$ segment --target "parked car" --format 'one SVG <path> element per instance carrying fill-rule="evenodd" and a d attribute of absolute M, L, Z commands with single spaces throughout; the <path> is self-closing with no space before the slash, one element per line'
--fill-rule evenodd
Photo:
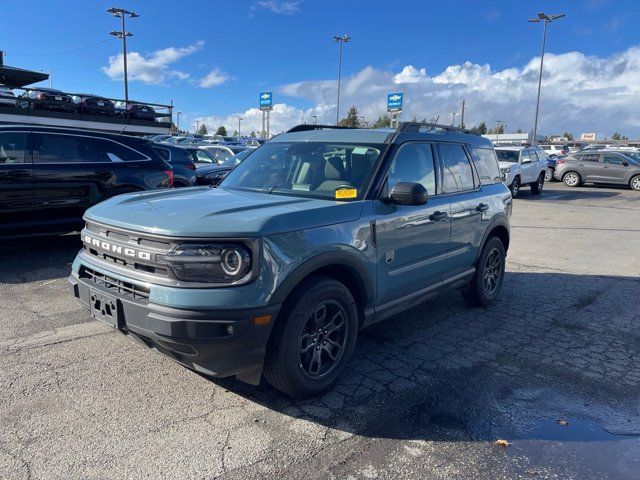
<path fill-rule="evenodd" d="M 173 136 L 166 134 L 160 134 L 158 135 L 151 135 L 147 137 L 150 140 L 154 142 L 163 142 Z"/>
<path fill-rule="evenodd" d="M 156 119 L 156 113 L 153 107 L 147 105 L 134 102 L 129 102 L 126 107 L 124 101 L 119 101 L 115 103 L 115 107 L 121 116 L 126 117 L 128 116 L 131 119 L 153 121 Z"/>
<path fill-rule="evenodd" d="M 26 90 L 18 97 L 17 103 L 20 108 L 28 108 L 34 110 L 48 110 L 66 112 L 76 112 L 76 106 L 69 95 L 59 90 L 48 88 L 39 87 L 38 89 Z"/>
<path fill-rule="evenodd" d="M 176 145 L 177 148 L 182 148 L 188 158 L 198 167 L 205 165 L 217 164 L 218 162 L 212 154 L 206 150 L 201 149 L 197 146 L 191 146 Z"/>
<path fill-rule="evenodd" d="M 76 106 L 77 112 L 81 114 L 97 115 L 116 116 L 116 110 L 114 104 L 111 100 L 98 96 L 90 94 L 79 94 L 73 95 L 71 97 Z"/>
<path fill-rule="evenodd" d="M 460 129 L 405 122 L 398 130 L 347 129 L 302 125 L 274 138 L 253 152 L 216 187 L 120 196 L 89 209 L 82 237 L 84 246 L 74 261 L 69 281 L 73 294 L 93 317 L 129 334 L 201 374 L 219 377 L 232 376 L 257 385 L 263 374 L 274 387 L 293 396 L 317 395 L 332 388 L 354 351 L 358 330 L 410 308 L 442 292 L 458 288 L 471 305 L 488 305 L 499 296 L 504 279 L 512 196 L 501 180 L 495 153 L 489 140 Z M 122 250 L 131 245 L 128 257 Z"/>
<path fill-rule="evenodd" d="M 9 88 L 4 85 L 0 84 L 0 105 L 5 106 L 16 107 L 17 103 L 15 95 L 13 91 Z"/>
<path fill-rule="evenodd" d="M 87 208 L 105 199 L 124 193 L 168 187 L 172 185 L 172 168 L 152 149 L 149 141 L 135 137 L 77 129 L 30 126 L 0 127 L 0 237 L 34 233 L 48 233 L 70 231 L 81 226 L 82 216 Z"/>
<path fill-rule="evenodd" d="M 244 145 L 248 147 L 256 148 L 260 146 L 265 143 L 265 140 L 261 139 L 254 138 L 250 138 L 245 140 Z"/>
<path fill-rule="evenodd" d="M 208 152 L 215 160 L 219 164 L 250 147 L 240 145 L 226 144 L 224 145 L 203 145 L 199 147 L 199 148 Z"/>
<path fill-rule="evenodd" d="M 569 147 L 566 145 L 562 145 L 549 144 L 545 145 L 537 145 L 551 158 L 566 155 L 570 153 Z"/>
<path fill-rule="evenodd" d="M 196 184 L 201 185 L 209 185 L 214 186 L 220 183 L 220 182 L 228 173 L 245 159 L 255 149 L 251 148 L 248 148 L 244 150 L 224 161 L 220 164 L 205 166 L 198 168 L 197 172 Z"/>
<path fill-rule="evenodd" d="M 558 180 L 562 180 L 566 186 L 573 187 L 579 186 L 584 183 L 628 185 L 633 190 L 640 191 L 640 162 L 633 156 L 633 152 L 623 154 L 615 151 L 591 151 L 587 150 L 573 154 L 557 161 L 554 177 Z"/>
<path fill-rule="evenodd" d="M 187 187 L 196 185 L 196 165 L 185 149 L 174 145 L 158 143 L 153 146 L 154 150 L 159 153 L 162 158 L 172 166 L 173 170 L 173 186 L 177 188 L 182 187 Z"/>
<path fill-rule="evenodd" d="M 547 156 L 541 149 L 534 147 L 496 147 L 495 151 L 499 162 L 500 170 L 503 175 L 503 179 L 505 183 L 511 191 L 513 198 L 517 197 L 522 186 L 530 185 L 532 194 L 540 194 L 542 191 L 548 167 Z"/>

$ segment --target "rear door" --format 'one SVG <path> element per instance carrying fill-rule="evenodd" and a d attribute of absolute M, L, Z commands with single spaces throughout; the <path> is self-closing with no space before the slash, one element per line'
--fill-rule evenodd
<path fill-rule="evenodd" d="M 421 290 L 439 287 L 447 270 L 450 230 L 449 200 L 439 193 L 438 177 L 434 159 L 433 144 L 424 142 L 406 142 L 398 148 L 386 173 L 388 192 L 399 182 L 416 182 L 422 184 L 430 195 L 426 205 L 400 205 L 390 204 L 379 199 L 374 201 L 377 248 L 377 307 L 388 307 L 404 297 Z"/>
<path fill-rule="evenodd" d="M 577 163 L 577 169 L 583 181 L 588 182 L 601 182 L 603 177 L 603 171 L 599 153 L 594 153 L 592 154 L 586 154 L 576 155 Z"/>
<path fill-rule="evenodd" d="M 34 200 L 33 195 L 33 170 L 30 156 L 27 151 L 28 130 L 22 131 L 8 131 L 0 132 L 0 227 L 7 227 L 11 225 L 25 225 L 33 221 Z"/>
<path fill-rule="evenodd" d="M 483 212 L 490 208 L 489 200 L 484 198 L 480 186 L 480 181 L 472 166 L 470 157 L 465 147 L 461 144 L 447 143 L 440 143 L 438 147 L 438 155 L 441 174 L 442 189 L 444 197 L 451 205 L 451 230 L 450 249 L 446 271 L 446 277 L 451 278 L 468 271 L 474 264 L 478 247 L 481 242 L 484 231 L 483 224 Z"/>

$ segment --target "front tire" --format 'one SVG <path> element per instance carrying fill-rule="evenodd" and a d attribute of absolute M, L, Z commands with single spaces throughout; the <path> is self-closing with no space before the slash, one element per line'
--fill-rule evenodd
<path fill-rule="evenodd" d="M 520 178 L 516 176 L 513 181 L 510 187 L 508 188 L 511 190 L 512 198 L 516 198 L 520 190 Z"/>
<path fill-rule="evenodd" d="M 277 321 L 269 343 L 264 369 L 264 376 L 273 387 L 290 396 L 301 397 L 315 396 L 331 389 L 338 379 L 355 346 L 358 326 L 358 313 L 355 301 L 349 289 L 339 281 L 324 277 L 314 277 L 299 287 L 285 306 L 282 316 Z"/>
<path fill-rule="evenodd" d="M 636 175 L 631 179 L 629 184 L 631 189 L 636 191 L 640 191 L 640 175 Z"/>
<path fill-rule="evenodd" d="M 544 186 L 545 178 L 545 173 L 540 173 L 540 174 L 538 178 L 535 183 L 531 184 L 531 190 L 532 194 L 541 194 Z"/>
<path fill-rule="evenodd" d="M 553 181 L 554 170 L 551 168 L 547 168 L 545 172 L 544 178 L 545 182 L 549 182 Z"/>
<path fill-rule="evenodd" d="M 582 181 L 580 175 L 576 172 L 568 172 L 563 175 L 562 179 L 564 184 L 569 187 L 577 187 L 581 185 Z"/>
<path fill-rule="evenodd" d="M 489 238 L 484 246 L 476 267 L 476 273 L 466 289 L 462 293 L 465 300 L 472 306 L 486 306 L 493 302 L 499 295 L 502 287 L 505 271 L 506 255 L 506 251 L 502 242 L 499 238 L 494 236 Z"/>

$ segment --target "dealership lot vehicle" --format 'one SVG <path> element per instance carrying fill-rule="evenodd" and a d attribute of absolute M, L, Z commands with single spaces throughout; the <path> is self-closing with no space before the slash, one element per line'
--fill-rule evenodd
<path fill-rule="evenodd" d="M 90 94 L 79 94 L 70 96 L 76 105 L 77 112 L 81 114 L 115 116 L 116 112 L 114 104 L 111 100 L 98 96 Z"/>
<path fill-rule="evenodd" d="M 0 105 L 4 106 L 15 107 L 16 105 L 16 99 L 15 95 L 12 90 L 4 85 L 0 84 Z"/>
<path fill-rule="evenodd" d="M 81 244 L 77 236 L 49 240 L 45 249 L 40 241 L 2 242 L 0 283 L 4 293 L 0 313 L 5 320 L 0 324 L 0 435 L 0 477 L 33 480 L 60 478 L 353 478 L 539 478 L 636 480 L 640 445 L 637 400 L 640 396 L 640 360 L 636 354 L 638 313 L 626 299 L 639 297 L 640 258 L 636 255 L 640 211 L 635 192 L 619 188 L 568 187 L 554 182 L 535 201 L 528 195 L 514 201 L 510 245 L 502 296 L 486 309 L 467 309 L 454 291 L 361 331 L 352 360 L 331 393 L 304 401 L 288 399 L 265 383 L 255 388 L 230 380 L 212 380 L 182 368 L 89 317 L 66 293 L 68 269 Z M 493 444 L 499 438 L 511 444 L 506 450 Z"/>
<path fill-rule="evenodd" d="M 105 199 L 122 193 L 168 187 L 172 184 L 172 168 L 158 156 L 147 140 L 115 134 L 108 134 L 85 130 L 29 126 L 0 127 L 0 233 L 8 235 L 68 231 L 81 226 L 82 215 L 87 208 Z"/>
<path fill-rule="evenodd" d="M 17 98 L 17 105 L 22 108 L 28 108 L 32 110 L 48 110 L 66 112 L 76 112 L 76 106 L 71 97 L 71 96 L 59 90 L 48 88 L 39 88 L 37 89 L 26 90 Z"/>
<path fill-rule="evenodd" d="M 549 145 L 542 144 L 538 147 L 545 151 L 546 155 L 550 157 L 557 157 L 566 155 L 570 153 L 570 148 L 566 145 L 553 145 L 549 144 Z"/>
<path fill-rule="evenodd" d="M 573 187 L 579 186 L 584 183 L 628 185 L 633 190 L 640 191 L 640 163 L 631 153 L 627 155 L 619 152 L 604 150 L 595 152 L 591 151 L 575 154 L 558 160 L 554 175 L 557 180 L 562 180 L 566 186 Z"/>
<path fill-rule="evenodd" d="M 234 168 L 244 160 L 254 149 L 249 148 L 242 151 L 224 161 L 218 165 L 203 166 L 197 170 L 197 176 L 196 183 L 199 185 L 208 185 L 215 186 Z"/>
<path fill-rule="evenodd" d="M 150 121 L 156 121 L 156 113 L 154 108 L 148 105 L 133 102 L 129 102 L 126 106 L 124 101 L 119 101 L 115 103 L 115 107 L 118 114 L 122 116 L 127 116 L 132 119 Z"/>
<path fill-rule="evenodd" d="M 201 145 L 200 148 L 206 151 L 214 158 L 216 162 L 220 164 L 232 157 L 250 147 L 247 147 L 242 145 L 229 143 L 231 144 L 219 145 Z"/>
<path fill-rule="evenodd" d="M 154 150 L 159 153 L 164 160 L 171 165 L 173 172 L 173 186 L 177 188 L 183 187 L 187 187 L 196 185 L 196 165 L 191 156 L 187 155 L 187 151 L 183 148 L 168 144 L 158 144 L 153 146 Z"/>
<path fill-rule="evenodd" d="M 235 376 L 250 383 L 258 383 L 263 373 L 272 385 L 287 394 L 306 396 L 326 392 L 336 383 L 354 348 L 358 330 L 406 309 L 444 291 L 459 288 L 470 305 L 488 305 L 498 297 L 502 287 L 509 232 L 511 196 L 502 181 L 491 142 L 467 131 L 439 125 L 406 123 L 396 131 L 298 126 L 255 150 L 215 188 L 124 196 L 100 204 L 85 213 L 86 226 L 81 235 L 84 247 L 75 260 L 69 280 L 74 294 L 94 317 L 134 337 L 196 371 L 219 377 Z"/>
<path fill-rule="evenodd" d="M 176 148 L 182 148 L 185 154 L 197 167 L 211 165 L 216 165 L 218 162 L 214 155 L 208 151 L 195 146 L 187 145 L 189 146 L 185 146 L 181 143 L 176 145 Z"/>
<path fill-rule="evenodd" d="M 504 147 L 502 146 L 495 149 L 503 179 L 505 184 L 508 185 L 513 197 L 517 197 L 522 186 L 530 185 L 532 194 L 540 194 L 542 191 L 549 166 L 546 154 L 541 149 L 534 147 L 529 148 L 523 147 Z"/>

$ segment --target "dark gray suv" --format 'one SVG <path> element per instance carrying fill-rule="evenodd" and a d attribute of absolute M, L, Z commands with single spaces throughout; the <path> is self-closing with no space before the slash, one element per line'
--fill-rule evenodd
<path fill-rule="evenodd" d="M 69 280 L 74 294 L 93 316 L 193 369 L 211 376 L 232 376 L 256 384 L 263 375 L 276 388 L 290 395 L 314 395 L 332 388 L 354 349 L 358 330 L 401 312 L 446 290 L 459 289 L 471 305 L 487 305 L 499 296 L 504 276 L 512 197 L 501 178 L 494 149 L 488 140 L 464 130 L 438 125 L 404 123 L 396 130 L 343 129 L 308 125 L 298 126 L 257 148 L 215 188 L 206 186 L 167 192 L 123 195 L 88 210 L 82 237 L 84 248 L 75 259 Z"/>
<path fill-rule="evenodd" d="M 585 183 L 627 185 L 634 190 L 640 191 L 640 158 L 636 152 L 625 152 L 601 150 L 597 151 L 591 150 L 577 153 L 557 160 L 554 176 L 557 180 L 562 180 L 568 187 L 575 187 Z"/>

